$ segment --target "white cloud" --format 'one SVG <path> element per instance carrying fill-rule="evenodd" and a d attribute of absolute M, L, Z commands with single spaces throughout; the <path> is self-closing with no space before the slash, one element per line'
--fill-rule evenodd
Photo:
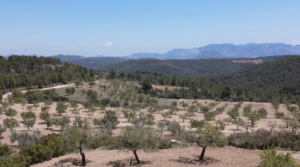
<path fill-rule="evenodd" d="M 113 43 L 112 42 L 108 42 L 104 44 L 106 48 L 107 47 L 112 47 L 113 45 Z"/>

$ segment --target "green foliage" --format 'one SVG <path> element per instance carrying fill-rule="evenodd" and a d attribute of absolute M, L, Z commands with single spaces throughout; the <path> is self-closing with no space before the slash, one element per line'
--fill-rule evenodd
<path fill-rule="evenodd" d="M 4 156 L 8 156 L 12 154 L 14 152 L 13 149 L 6 144 L 2 144 L 0 141 L 0 157 Z"/>
<path fill-rule="evenodd" d="M 3 159 L 0 161 L 0 167 L 29 167 L 30 164 L 27 161 L 26 157 L 20 154 L 15 154 L 17 155 L 14 155 L 10 157 Z"/>
<path fill-rule="evenodd" d="M 111 111 L 109 110 L 107 111 L 106 111 L 105 115 L 102 120 L 103 124 L 103 128 L 102 129 L 103 133 L 107 134 L 111 134 L 113 129 L 115 129 L 118 123 L 119 123 L 118 118 L 115 111 Z"/>
<path fill-rule="evenodd" d="M 25 112 L 21 113 L 21 118 L 22 116 L 23 120 L 21 123 L 23 123 L 28 129 L 28 131 L 30 127 L 34 127 L 32 126 L 34 125 L 36 121 L 36 117 L 35 113 L 34 113 L 30 111 L 31 112 Z"/>
<path fill-rule="evenodd" d="M 180 134 L 182 130 L 181 126 L 180 125 L 180 124 L 175 121 L 169 122 L 171 121 L 167 121 L 166 124 L 168 132 L 169 131 L 175 136 L 181 135 Z"/>
<path fill-rule="evenodd" d="M 18 141 L 20 149 L 22 147 L 27 147 L 33 144 L 38 144 L 41 136 L 41 132 L 39 131 L 34 131 L 34 133 L 32 134 L 26 133 L 22 133 L 12 132 L 11 137 L 10 135 L 10 140 L 12 144 L 14 141 Z"/>
<path fill-rule="evenodd" d="M 53 151 L 49 148 L 43 145 L 37 144 L 39 145 L 32 144 L 34 145 L 32 145 L 28 147 L 22 147 L 20 150 L 20 154 L 26 157 L 28 163 L 31 164 L 42 162 L 51 159 L 53 155 Z"/>
<path fill-rule="evenodd" d="M 210 121 L 211 121 L 215 120 L 216 112 L 206 112 L 205 114 L 204 112 L 204 117 L 207 122 Z"/>
<path fill-rule="evenodd" d="M 159 144 L 158 148 L 161 149 L 168 149 L 172 148 L 172 143 L 170 142 L 163 142 Z"/>
<path fill-rule="evenodd" d="M 255 134 L 245 133 L 238 133 L 232 134 L 228 136 L 228 140 L 230 145 L 243 148 L 254 149 L 265 149 L 271 147 L 277 147 L 285 149 L 300 150 L 300 136 L 299 134 L 295 134 L 287 131 L 268 131 L 264 129 L 258 129 L 258 130 L 253 133 Z"/>
<path fill-rule="evenodd" d="M 261 160 L 259 164 L 259 167 L 300 167 L 300 164 L 296 163 L 296 162 L 292 157 L 290 153 L 285 154 L 279 153 L 277 153 L 275 149 L 267 149 L 269 150 L 265 150 L 260 156 Z"/>
<path fill-rule="evenodd" d="M 191 120 L 190 122 L 190 126 L 193 128 L 197 128 L 202 127 L 205 125 L 205 121 L 201 120 L 202 121 L 195 120 Z"/>
<path fill-rule="evenodd" d="M 61 139 L 60 135 L 56 134 L 49 134 L 45 136 L 40 137 L 40 144 L 45 146 L 51 149 L 53 153 L 53 157 L 57 157 L 66 154 L 68 150 L 68 146 L 65 145 Z"/>
<path fill-rule="evenodd" d="M 152 84 L 149 80 L 145 80 L 141 82 L 141 86 L 143 91 L 146 92 L 147 92 L 152 89 Z"/>
<path fill-rule="evenodd" d="M 140 161 L 136 151 L 141 149 L 145 151 L 150 150 L 155 148 L 157 144 L 157 140 L 155 132 L 154 132 L 150 129 L 143 128 L 136 130 L 133 129 L 129 127 L 127 127 L 123 132 L 121 136 L 118 139 L 117 145 L 118 143 L 120 147 L 120 149 L 126 150 L 130 150 L 133 151 L 134 154 L 137 162 L 139 165 Z"/>
<path fill-rule="evenodd" d="M 70 118 L 66 116 L 61 116 L 63 117 L 54 117 L 52 120 L 53 125 L 57 126 L 55 127 L 60 126 L 62 132 L 68 125 L 69 127 L 70 119 Z"/>
<path fill-rule="evenodd" d="M 209 124 L 207 124 L 202 127 L 198 127 L 196 131 L 190 132 L 185 132 L 183 135 L 184 138 L 188 141 L 192 143 L 196 143 L 198 146 L 202 148 L 202 151 L 200 157 L 199 155 L 199 160 L 203 161 L 206 148 L 206 147 L 210 146 L 214 147 L 215 146 L 219 146 L 219 147 L 227 145 L 227 140 L 224 134 L 217 128 Z"/>
<path fill-rule="evenodd" d="M 14 109 L 12 109 L 11 107 L 9 108 L 8 109 L 4 111 L 4 113 L 6 116 L 11 118 L 11 119 L 15 116 L 17 115 L 17 111 Z"/>
<path fill-rule="evenodd" d="M 13 119 L 7 119 L 9 118 L 5 119 L 3 123 L 4 127 L 5 127 L 11 130 L 12 132 L 14 128 L 15 130 L 15 128 L 20 126 L 19 125 L 19 124 L 17 120 Z"/>
<path fill-rule="evenodd" d="M 63 102 L 58 102 L 57 105 L 56 110 L 59 115 L 62 115 L 62 113 L 65 113 L 67 108 L 68 108 L 68 105 Z"/>
<path fill-rule="evenodd" d="M 69 81 L 76 79 L 80 79 L 87 73 L 87 69 L 84 67 L 65 62 L 66 63 L 61 63 L 59 59 L 45 57 L 29 56 L 21 56 L 13 55 L 6 59 L 0 59 L 1 63 L 0 70 L 0 76 L 1 80 L 0 81 L 1 89 L 4 90 L 9 89 L 13 89 L 17 87 L 25 87 L 29 89 L 33 88 L 36 84 L 40 88 L 58 83 L 66 83 Z M 14 72 L 12 73 L 11 69 L 14 69 Z"/>

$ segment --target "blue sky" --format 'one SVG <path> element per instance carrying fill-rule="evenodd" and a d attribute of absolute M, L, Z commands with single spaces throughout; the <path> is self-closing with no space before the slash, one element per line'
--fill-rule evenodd
<path fill-rule="evenodd" d="M 91 56 L 101 55 L 112 56 L 122 56 L 140 52 L 154 52 L 163 53 L 175 48 L 191 48 L 204 46 L 209 44 L 226 43 L 240 44 L 253 43 L 275 43 L 280 42 L 290 44 L 300 44 L 300 0 L 85 0 L 0 0 L 0 55 L 15 54 L 36 54 L 46 56 L 60 54 Z"/>

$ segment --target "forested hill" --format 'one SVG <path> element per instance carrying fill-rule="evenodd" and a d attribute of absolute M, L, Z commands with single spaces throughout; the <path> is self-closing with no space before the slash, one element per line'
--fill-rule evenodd
<path fill-rule="evenodd" d="M 249 91 L 266 90 L 272 91 L 277 90 L 285 94 L 300 95 L 300 56 L 290 56 L 282 59 L 278 61 L 271 62 L 264 64 L 255 66 L 245 70 L 236 73 L 221 75 L 213 77 L 209 77 L 209 80 L 214 83 L 224 85 L 229 85 L 232 87 L 238 87 Z"/>
<path fill-rule="evenodd" d="M 126 73 L 139 71 L 144 72 L 156 73 L 164 75 L 192 76 L 199 76 L 220 74 L 236 72 L 253 66 L 256 63 L 250 63 L 260 60 L 264 63 L 266 62 L 278 60 L 285 56 L 271 56 L 269 57 L 263 57 L 255 58 L 249 59 L 251 58 L 229 59 L 217 59 L 195 60 L 166 60 L 150 59 L 132 60 L 120 63 L 114 64 L 100 68 L 100 70 L 106 71 L 108 72 L 112 70 L 116 72 L 124 72 Z"/>
<path fill-rule="evenodd" d="M 52 84 L 61 83 L 65 84 L 66 83 L 77 79 L 81 79 L 87 76 L 88 74 L 87 68 L 72 64 L 67 62 L 63 63 L 57 58 L 40 57 L 32 56 L 17 56 L 13 55 L 15 56 L 10 56 L 7 60 L 0 56 L 0 92 L 6 92 L 6 90 L 11 90 L 17 87 L 21 87 L 32 88 L 36 86 L 41 88 Z"/>

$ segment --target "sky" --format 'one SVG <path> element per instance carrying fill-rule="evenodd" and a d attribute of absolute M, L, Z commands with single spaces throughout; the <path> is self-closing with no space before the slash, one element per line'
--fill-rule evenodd
<path fill-rule="evenodd" d="M 164 53 L 172 49 L 179 48 L 189 49 L 210 44 L 232 43 L 236 44 L 259 43 L 273 43 L 300 44 L 300 0 L 84 0 L 0 0 L 0 55 L 19 54 L 33 54 L 47 56 L 60 54 L 71 55 L 94 56 L 100 55 L 111 56 L 124 56 L 139 52 Z"/>

